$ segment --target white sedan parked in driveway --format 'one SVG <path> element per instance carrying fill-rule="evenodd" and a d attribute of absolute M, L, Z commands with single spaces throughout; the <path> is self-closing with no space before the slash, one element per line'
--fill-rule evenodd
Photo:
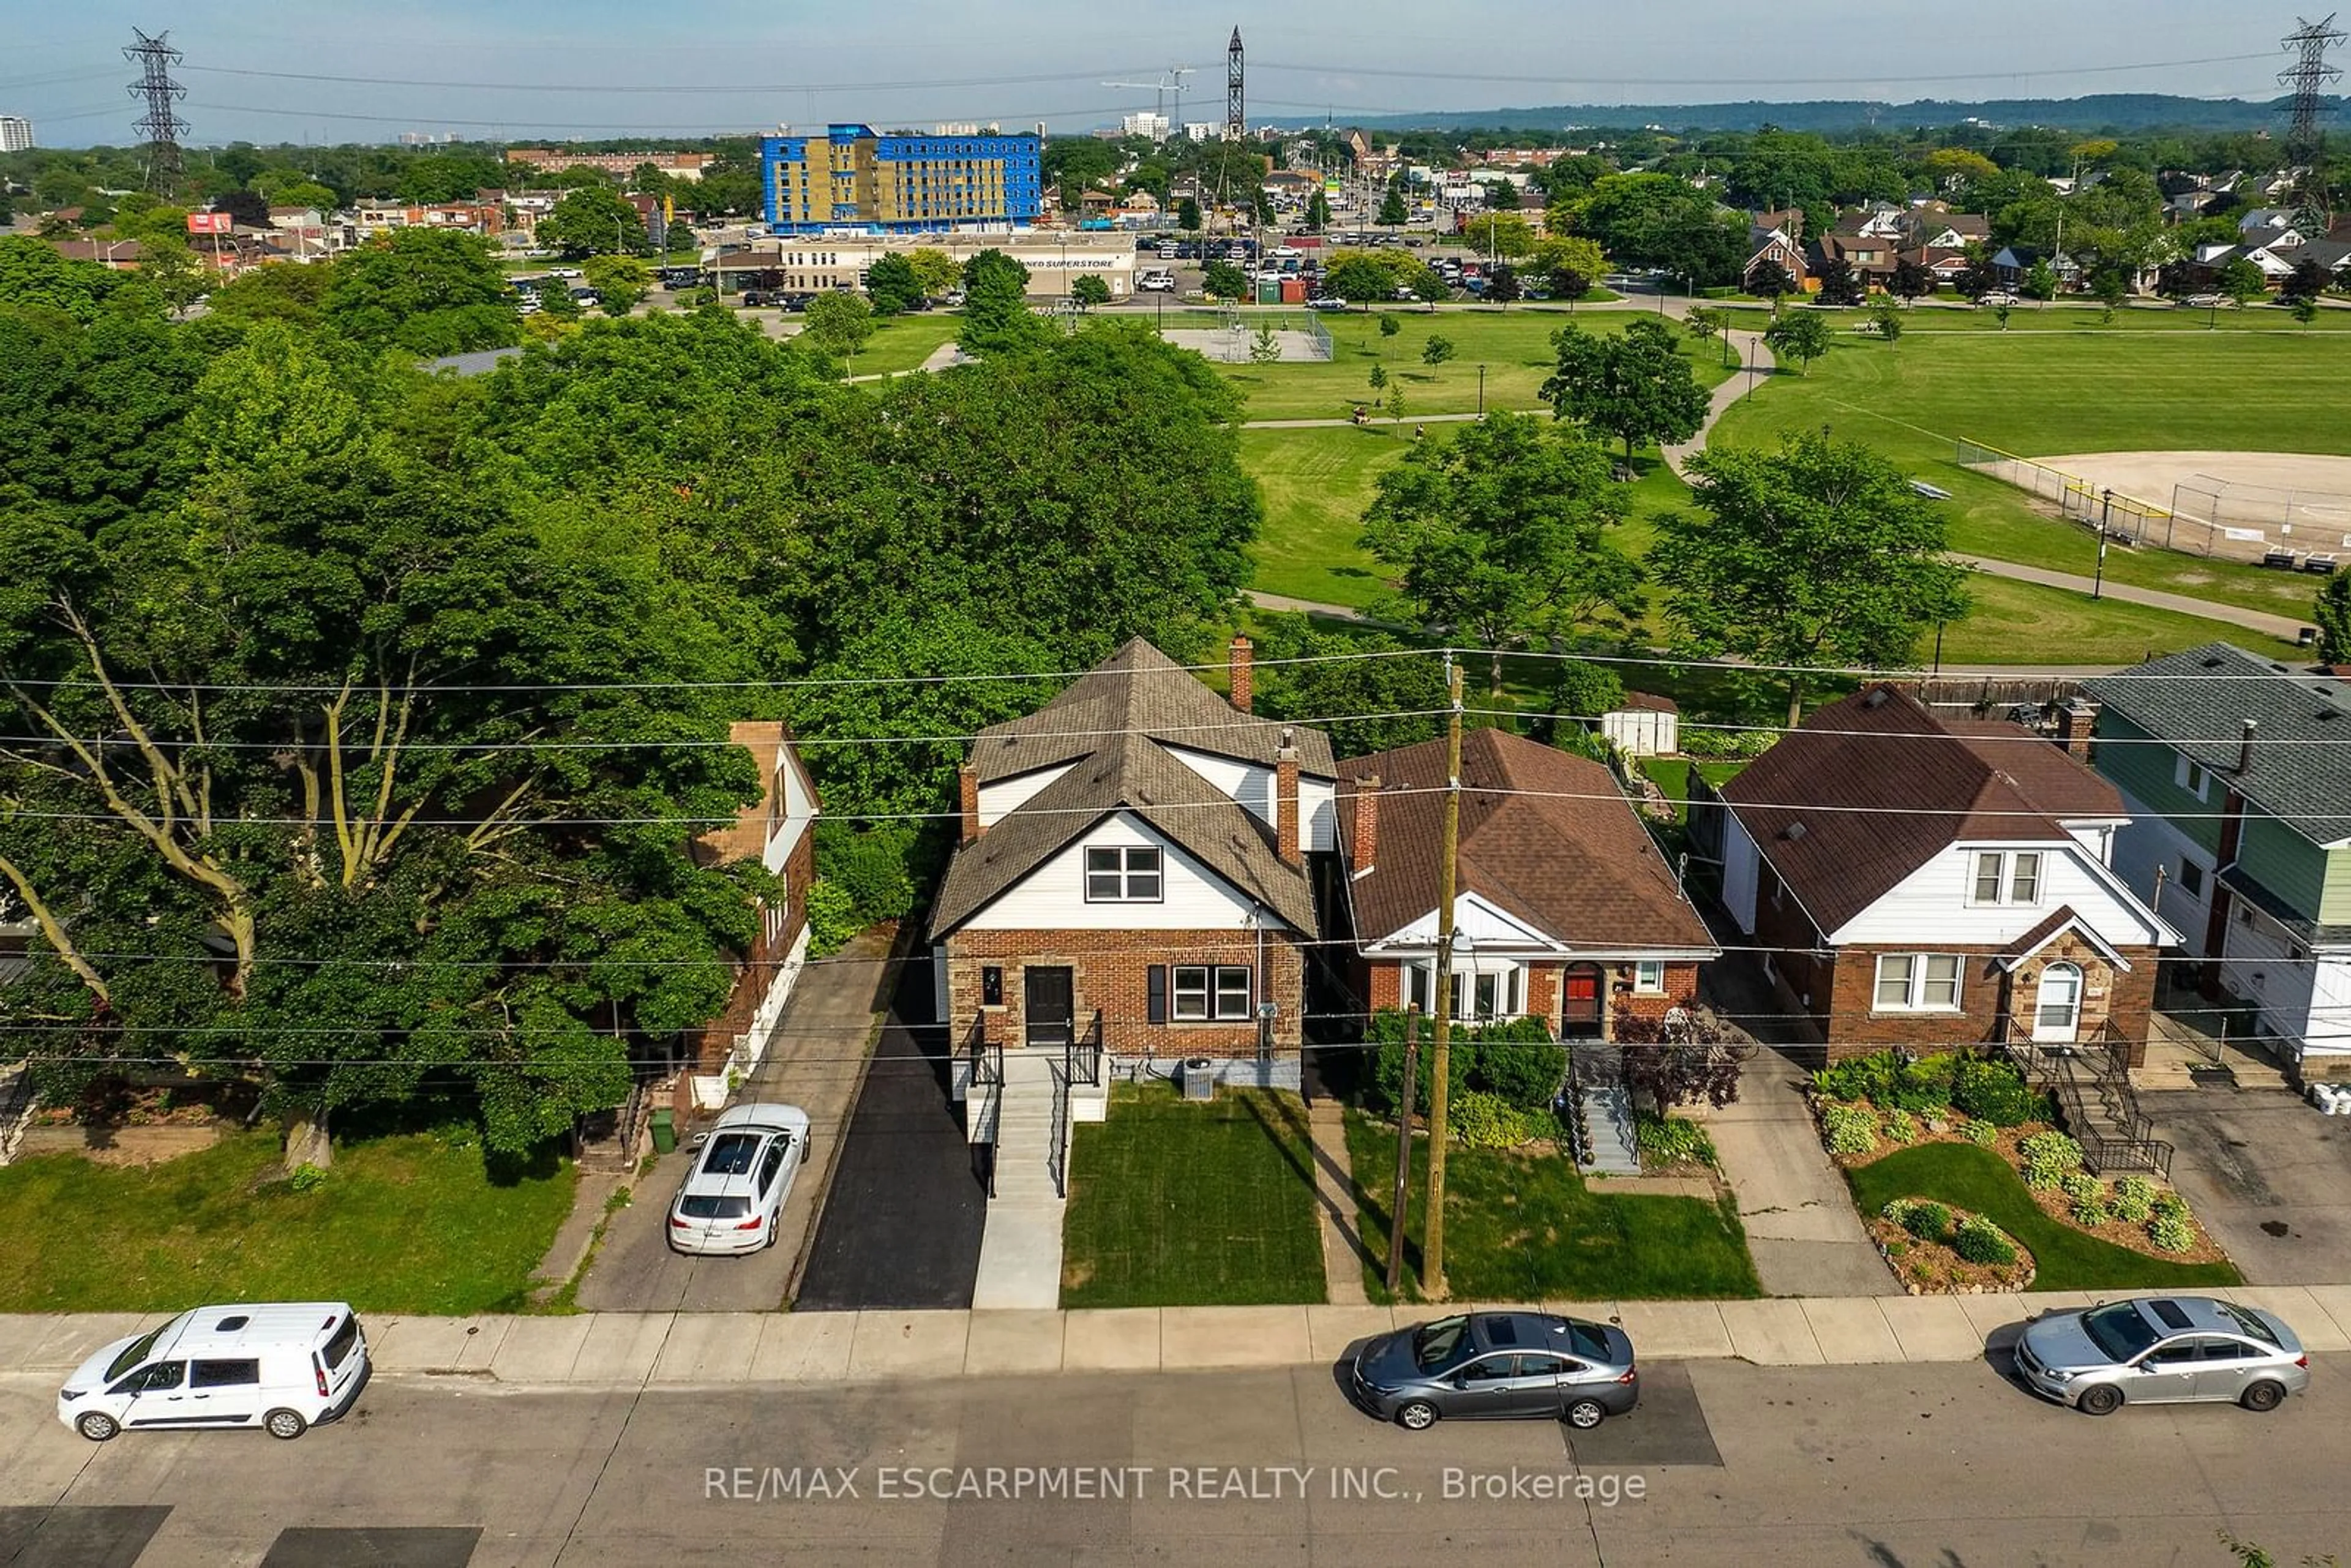
<path fill-rule="evenodd" d="M 798 1170 L 808 1156 L 810 1119 L 800 1108 L 782 1104 L 753 1103 L 730 1107 L 720 1114 L 671 1203 L 667 1225 L 670 1246 L 681 1252 L 695 1254 L 737 1254 L 755 1251 L 775 1244 L 781 1213 Z"/>

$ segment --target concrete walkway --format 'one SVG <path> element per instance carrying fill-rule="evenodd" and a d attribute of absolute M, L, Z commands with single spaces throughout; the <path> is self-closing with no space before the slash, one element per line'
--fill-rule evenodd
<path fill-rule="evenodd" d="M 1324 1305 L 1085 1311 L 587 1314 L 455 1319 L 371 1314 L 364 1319 L 377 1373 L 394 1378 L 463 1376 L 508 1389 L 799 1384 L 1059 1373 L 1189 1373 L 1219 1368 L 1330 1364 L 1355 1340 L 1422 1321 L 1434 1308 Z M 1739 1359 L 1763 1365 L 1959 1363 L 1978 1360 L 2032 1315 L 2093 1304 L 2081 1291 L 1788 1300 L 1505 1303 L 1620 1322 L 1645 1360 Z M 105 1343 L 155 1326 L 162 1314 L 0 1315 L 0 1376 L 53 1383 Z M 2314 1354 L 2351 1352 L 2351 1285 L 2237 1287 L 2204 1292 L 2278 1312 Z"/>
<path fill-rule="evenodd" d="M 1309 1118 L 1315 1165 L 1315 1185 L 1328 1301 L 1333 1305 L 1358 1306 L 1367 1303 L 1364 1269 L 1370 1255 L 1361 1238 L 1359 1212 L 1342 1106 L 1327 1096 L 1318 1096 L 1310 1108 Z"/>
<path fill-rule="evenodd" d="M 1776 360 L 1763 344 L 1761 334 L 1750 332 L 1743 365 L 1753 365 L 1753 372 L 1743 369 L 1712 389 L 1707 415 L 1691 441 L 1662 447 L 1661 455 L 1674 474 L 1684 477 L 1687 458 L 1705 448 L 1715 424 L 1727 410 L 1760 384 L 1761 377 L 1776 373 Z M 1687 303 L 1670 313 L 1677 318 L 1687 317 Z M 1740 334 L 1729 333 L 1735 350 Z"/>
<path fill-rule="evenodd" d="M 1706 1113 L 1705 1124 L 1714 1141 L 1725 1176 L 1736 1196 L 1750 1249 L 1764 1290 L 1774 1296 L 1812 1297 L 1890 1296 L 1901 1290 L 1863 1228 L 1843 1178 L 1823 1150 L 1801 1091 L 1804 1077 L 1785 1057 L 1765 1046 L 1742 1069 L 1740 1098 L 1730 1105 Z"/>
<path fill-rule="evenodd" d="M 2004 560 L 1955 554 L 1951 559 L 1993 576 L 2078 592 L 2086 597 L 2097 588 L 2105 599 L 2224 622 L 2291 643 L 2309 622 L 2216 601 L 2107 580 L 2100 586 L 2095 579 Z"/>

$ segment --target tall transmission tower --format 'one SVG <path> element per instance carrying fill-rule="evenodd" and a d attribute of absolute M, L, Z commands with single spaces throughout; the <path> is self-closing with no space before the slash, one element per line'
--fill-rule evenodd
<path fill-rule="evenodd" d="M 2320 167 L 2324 152 L 2325 88 L 2343 76 L 2342 68 L 2328 62 L 2328 52 L 2346 38 L 2345 33 L 2334 26 L 2335 13 L 2314 23 L 2299 17 L 2299 27 L 2282 41 L 2282 47 L 2295 56 L 2295 63 L 2278 74 L 2279 84 L 2293 89 L 2289 127 L 2284 147 L 2285 160 L 2295 182 L 2297 221 L 2322 235 L 2328 226 L 2324 175 Z"/>
<path fill-rule="evenodd" d="M 1240 32 L 1237 25 L 1232 33 L 1227 55 L 1228 63 L 1227 82 L 1228 87 L 1225 133 L 1228 141 L 1240 141 L 1245 133 L 1244 83 L 1244 52 Z"/>
<path fill-rule="evenodd" d="M 123 49 L 124 57 L 141 68 L 141 78 L 129 86 L 130 95 L 144 100 L 145 111 L 134 125 L 146 141 L 148 154 L 146 186 L 152 192 L 167 196 L 175 191 L 183 171 L 179 141 L 190 127 L 177 117 L 175 104 L 185 96 L 185 87 L 172 80 L 169 68 L 183 61 L 182 53 L 169 47 L 167 32 L 152 37 L 134 27 L 137 43 Z"/>

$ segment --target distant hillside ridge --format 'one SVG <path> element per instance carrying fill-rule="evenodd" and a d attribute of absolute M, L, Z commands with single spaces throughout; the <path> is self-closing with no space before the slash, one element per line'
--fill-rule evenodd
<path fill-rule="evenodd" d="M 1790 131 L 1825 132 L 1873 128 L 1890 131 L 1947 126 L 1975 119 L 2001 127 L 2045 126 L 2084 132 L 2123 132 L 2166 129 L 2231 131 L 2272 130 L 2280 127 L 2288 99 L 2205 99 L 2168 94 L 2125 93 L 2060 99 L 2008 99 L 1976 101 L 1922 99 L 1899 104 L 1855 99 L 1791 101 L 1754 100 L 1710 104 L 1575 105 L 1439 111 L 1362 118 L 1348 122 L 1367 129 L 1519 129 L 1553 131 L 1571 129 L 1659 127 L 1669 131 L 1752 131 L 1769 125 Z M 2349 99 L 2333 94 L 2322 101 L 2337 121 Z M 1304 129 L 1325 123 L 1320 116 L 1271 121 Z"/>

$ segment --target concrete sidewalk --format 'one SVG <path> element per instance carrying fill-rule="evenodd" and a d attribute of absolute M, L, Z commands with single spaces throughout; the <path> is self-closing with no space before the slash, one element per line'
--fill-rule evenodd
<path fill-rule="evenodd" d="M 1740 1097 L 1729 1106 L 1705 1111 L 1702 1122 L 1714 1142 L 1724 1176 L 1736 1196 L 1742 1225 L 1762 1288 L 1781 1297 L 1896 1296 L 1901 1290 L 1864 1228 L 1842 1176 L 1823 1149 L 1802 1095 L 1803 1074 L 1777 1051 L 1765 1045 L 1742 1069 Z"/>
<path fill-rule="evenodd" d="M 1448 1308 L 1316 1305 L 1092 1311 L 974 1311 L 767 1313 L 617 1313 L 460 1319 L 380 1316 L 366 1319 L 378 1372 L 392 1377 L 463 1377 L 512 1388 L 792 1384 L 1053 1373 L 1186 1373 L 1221 1368 L 1329 1364 L 1353 1341 L 1465 1306 Z M 2081 1291 L 1968 1296 L 1540 1303 L 1542 1309 L 1619 1322 L 1648 1360 L 1739 1359 L 1764 1365 L 1956 1363 L 1974 1360 L 2032 1315 L 2092 1304 Z M 104 1343 L 153 1326 L 160 1315 L 0 1315 L 0 1376 L 56 1381 Z M 2351 1352 L 2351 1285 L 2241 1287 L 2205 1292 L 2277 1312 L 2315 1354 Z"/>

